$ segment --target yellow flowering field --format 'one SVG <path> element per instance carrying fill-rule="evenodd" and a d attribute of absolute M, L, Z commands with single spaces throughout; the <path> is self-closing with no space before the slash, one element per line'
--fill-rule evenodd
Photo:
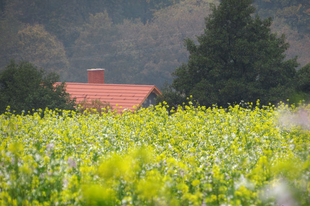
<path fill-rule="evenodd" d="M 227 109 L 186 106 L 184 110 L 180 110 L 169 116 L 167 106 L 158 105 L 154 108 L 142 109 L 134 113 L 126 112 L 120 115 L 110 112 L 101 114 L 87 114 L 83 115 L 62 111 L 62 116 L 56 111 L 46 111 L 43 119 L 39 112 L 32 115 L 15 115 L 8 112 L 0 116 L 0 205 L 164 205 L 203 205 L 310 205 L 310 145 L 308 125 L 310 108 L 306 106 L 299 108 L 293 108 L 283 105 L 279 107 L 270 106 L 260 108 L 254 107 L 242 108 L 237 105 Z"/>

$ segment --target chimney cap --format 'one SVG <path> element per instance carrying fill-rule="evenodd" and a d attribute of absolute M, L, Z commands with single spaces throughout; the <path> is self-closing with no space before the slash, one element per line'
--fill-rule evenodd
<path fill-rule="evenodd" d="M 106 70 L 102 68 L 93 68 L 91 69 L 87 69 L 87 71 L 91 71 L 102 70 Z"/>

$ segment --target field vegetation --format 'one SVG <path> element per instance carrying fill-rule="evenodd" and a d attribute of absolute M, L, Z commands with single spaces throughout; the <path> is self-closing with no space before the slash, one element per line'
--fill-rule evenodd
<path fill-rule="evenodd" d="M 259 107 L 259 102 L 255 106 L 248 104 L 246 108 L 238 105 L 224 109 L 214 106 L 209 108 L 203 107 L 186 106 L 169 115 L 169 108 L 165 104 L 131 113 L 126 111 L 121 115 L 112 112 L 92 113 L 80 115 L 74 112 L 45 110 L 43 118 L 40 110 L 31 115 L 15 115 L 8 111 L 0 116 L 0 205 L 265 205 L 310 205 L 310 198 L 309 121 L 309 106 L 296 108 L 283 105 L 278 107 L 273 106 Z"/>

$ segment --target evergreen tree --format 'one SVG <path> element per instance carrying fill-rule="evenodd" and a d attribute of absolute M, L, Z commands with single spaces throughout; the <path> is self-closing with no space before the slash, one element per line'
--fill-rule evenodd
<path fill-rule="evenodd" d="M 11 111 L 14 111 L 18 114 L 30 111 L 35 110 L 40 108 L 44 110 L 47 106 L 50 109 L 62 109 L 73 110 L 75 105 L 75 100 L 71 100 L 68 93 L 65 92 L 65 84 L 63 83 L 55 87 L 54 84 L 58 81 L 59 77 L 56 73 L 50 73 L 46 75 L 43 69 L 38 69 L 29 62 L 21 62 L 17 65 L 13 60 L 4 71 L 0 73 L 0 114 L 5 112 L 7 106 L 10 106 Z"/>
<path fill-rule="evenodd" d="M 300 103 L 300 101 L 304 100 L 309 103 L 310 99 L 310 63 L 309 63 L 297 71 L 294 82 L 295 82 L 294 87 L 295 85 L 295 91 L 290 100 L 291 103 L 296 103 L 296 104 Z"/>
<path fill-rule="evenodd" d="M 180 102 L 185 97 L 192 95 L 194 99 L 198 100 L 199 104 L 209 106 L 216 103 L 220 106 L 227 106 L 227 103 L 235 103 L 243 100 L 247 102 L 254 102 L 259 98 L 263 104 L 272 103 L 288 98 L 290 93 L 292 80 L 296 72 L 295 68 L 298 66 L 297 57 L 289 60 L 285 60 L 285 52 L 289 45 L 285 41 L 284 35 L 278 37 L 270 31 L 271 18 L 261 20 L 258 16 L 252 17 L 256 9 L 252 6 L 253 0 L 222 0 L 218 7 L 213 6 L 211 15 L 205 19 L 206 27 L 203 34 L 197 37 L 198 45 L 195 44 L 193 40 L 189 39 L 184 40 L 186 47 L 190 54 L 188 63 L 184 64 L 176 69 L 173 74 L 176 78 L 173 80 L 172 87 L 179 97 Z M 165 95 L 171 95 L 171 92 Z"/>

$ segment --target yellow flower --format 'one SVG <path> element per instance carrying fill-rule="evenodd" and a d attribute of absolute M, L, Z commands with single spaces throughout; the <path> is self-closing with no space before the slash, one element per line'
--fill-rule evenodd
<path fill-rule="evenodd" d="M 192 183 L 193 186 L 195 187 L 200 184 L 200 181 L 198 180 L 194 180 Z"/>
<path fill-rule="evenodd" d="M 215 195 L 211 195 L 211 202 L 213 202 L 217 201 L 217 196 Z"/>
<path fill-rule="evenodd" d="M 15 142 L 13 144 L 12 142 L 9 146 L 8 150 L 15 155 L 16 155 L 20 156 L 23 150 L 23 145 L 19 143 Z"/>
<path fill-rule="evenodd" d="M 50 163 L 50 158 L 47 156 L 45 156 L 43 160 L 44 164 L 44 165 L 48 165 L 49 161 Z"/>

